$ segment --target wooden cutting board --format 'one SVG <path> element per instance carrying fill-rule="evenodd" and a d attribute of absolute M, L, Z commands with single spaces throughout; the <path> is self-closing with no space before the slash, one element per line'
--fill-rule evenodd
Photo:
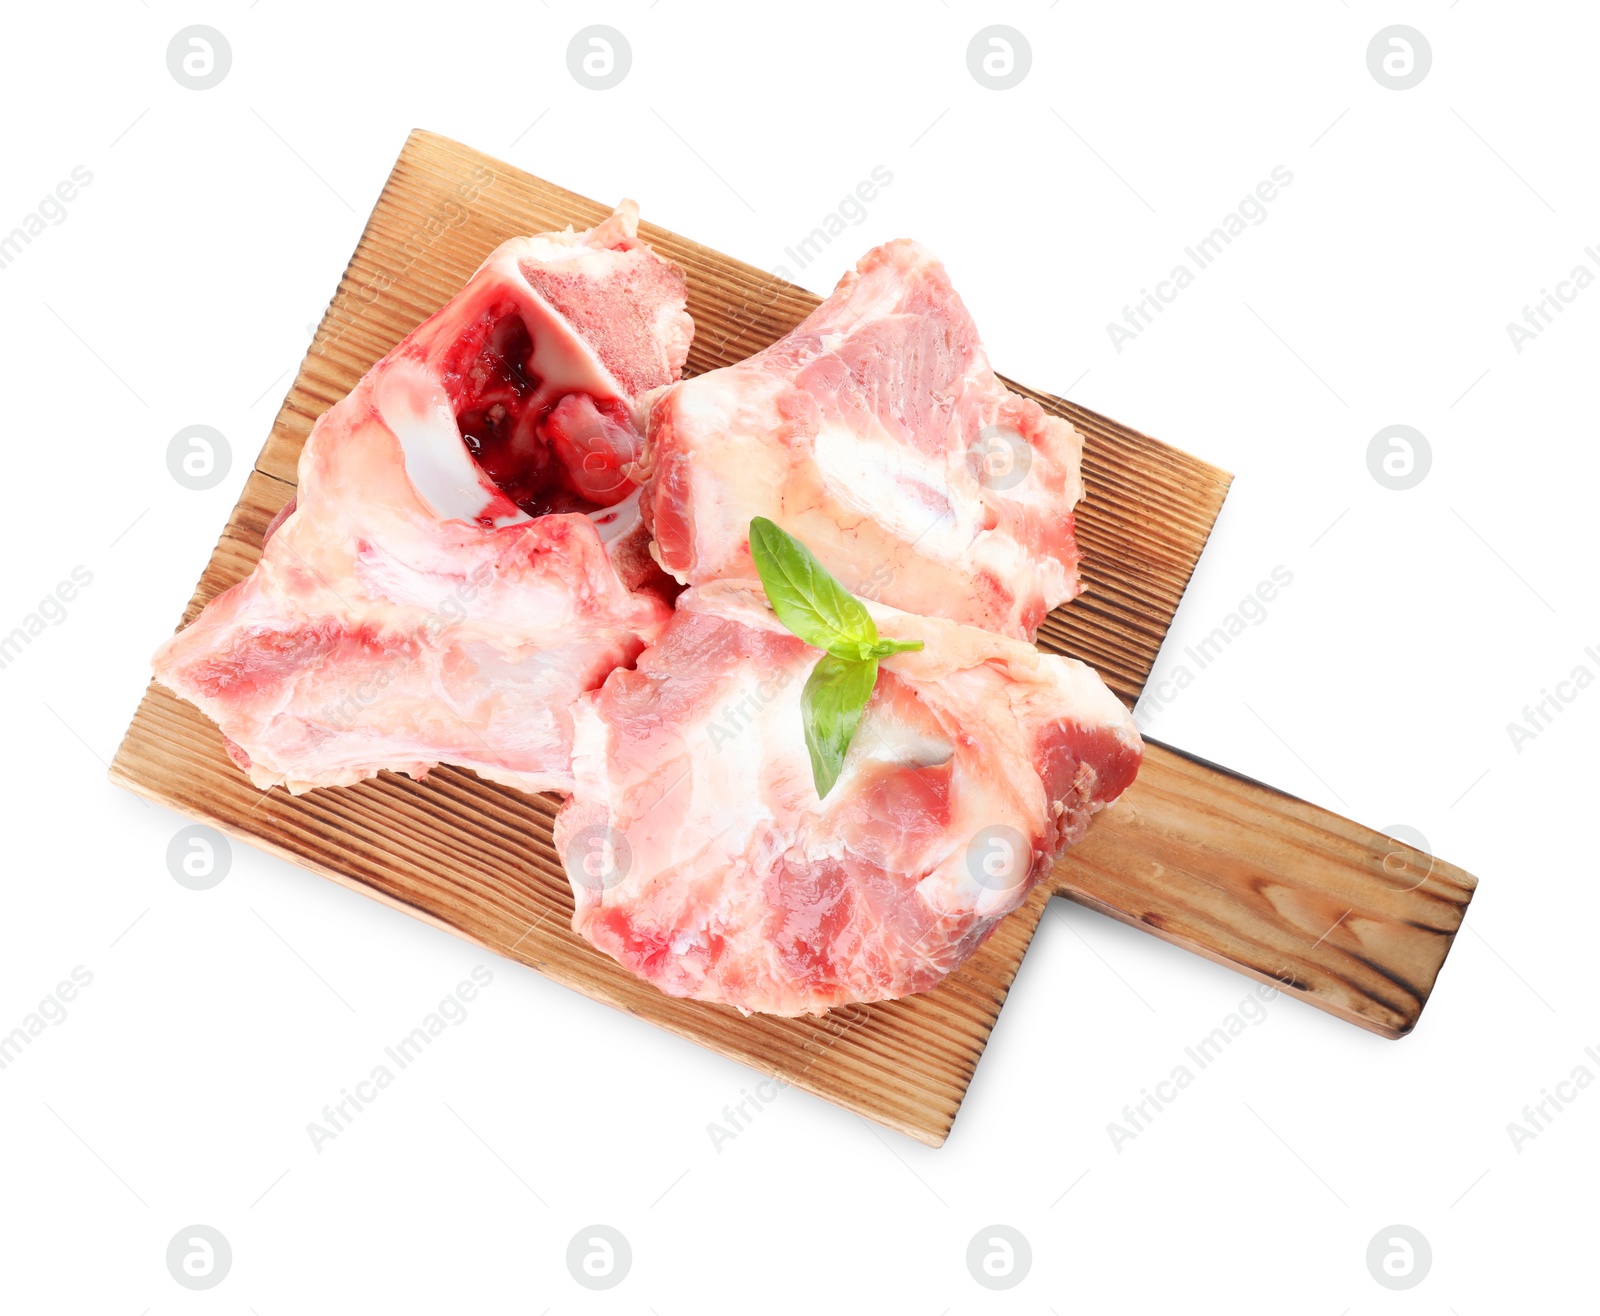
<path fill-rule="evenodd" d="M 557 800 L 486 783 L 468 771 L 441 767 L 422 783 L 388 773 L 353 788 L 262 795 L 228 760 L 217 729 L 195 709 L 152 683 L 117 753 L 110 776 L 127 788 L 545 973 L 558 981 L 935 1146 L 943 1141 L 1050 894 L 1068 896 L 1258 978 L 1283 984 L 1312 1004 L 1389 1037 L 1414 1027 L 1476 885 L 1470 875 L 1325 811 L 1152 743 L 1138 782 L 957 974 L 924 996 L 789 1021 L 663 997 L 571 933 L 570 888 L 550 842 Z M 456 292 L 490 250 L 511 235 L 593 225 L 610 210 L 444 138 L 418 130 L 409 137 L 183 619 L 253 569 L 267 522 L 293 496 L 298 454 L 316 418 L 413 327 Z M 1077 515 L 1087 593 L 1046 620 L 1039 644 L 1090 662 L 1130 705 L 1142 688 L 1229 486 L 1227 473 L 1070 403 L 1014 385 L 1084 432 L 1086 498 Z M 646 222 L 643 236 L 687 270 L 696 331 L 689 374 L 733 363 L 782 336 L 817 304 L 814 295 Z"/>

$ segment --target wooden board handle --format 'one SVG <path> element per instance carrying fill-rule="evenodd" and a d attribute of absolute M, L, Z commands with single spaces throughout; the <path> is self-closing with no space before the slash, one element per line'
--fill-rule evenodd
<path fill-rule="evenodd" d="M 1113 807 L 1099 814 L 1086 839 L 1063 857 L 1052 874 L 1056 892 L 1244 973 L 1296 991 L 1316 1007 L 1390 1038 L 1402 1037 L 1415 1026 L 1477 885 L 1474 876 L 1397 840 L 1216 766 L 1150 741 L 1138 780 Z"/>

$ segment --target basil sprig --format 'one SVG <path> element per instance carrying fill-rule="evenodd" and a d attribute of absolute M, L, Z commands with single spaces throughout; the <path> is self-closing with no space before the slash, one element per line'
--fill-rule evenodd
<path fill-rule="evenodd" d="M 880 638 L 869 611 L 837 581 L 802 543 L 765 517 L 755 517 L 750 524 L 750 552 L 770 603 L 781 624 L 806 643 L 826 651 L 811 672 L 802 693 L 802 721 L 818 799 L 826 798 L 840 774 L 847 751 L 875 685 L 879 658 L 896 653 L 923 649 L 922 642 Z"/>

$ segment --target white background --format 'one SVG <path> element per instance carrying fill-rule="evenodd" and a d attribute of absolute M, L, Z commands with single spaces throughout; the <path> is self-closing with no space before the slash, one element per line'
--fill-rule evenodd
<path fill-rule="evenodd" d="M 0 275 L 8 501 L 0 627 L 8 631 L 79 564 L 94 581 L 0 676 L 7 856 L 0 944 L 0 1033 L 18 1025 L 79 964 L 94 981 L 0 1076 L 0 1307 L 21 1312 L 700 1311 L 1499 1311 L 1590 1309 L 1599 1090 L 1590 1086 L 1519 1150 L 1506 1126 L 1600 1047 L 1593 985 L 1595 687 L 1519 751 L 1506 727 L 1600 646 L 1593 568 L 1598 290 L 1588 289 L 1519 353 L 1505 329 L 1600 243 L 1593 7 L 1348 1 L 1230 6 L 1007 3 L 374 5 L 114 0 L 93 5 L 8 4 L 0 48 L 0 234 L 82 164 L 94 180 Z M 934 1152 L 793 1091 L 718 1150 L 706 1129 L 754 1081 L 752 1073 L 242 845 L 215 890 L 178 887 L 164 857 L 180 819 L 111 788 L 105 769 L 148 677 L 147 657 L 177 619 L 406 133 L 433 128 L 594 198 L 638 197 L 648 218 L 822 291 L 873 242 L 914 235 L 944 257 L 1001 370 L 1144 429 L 1238 474 L 1157 671 L 1166 674 L 1276 565 L 1294 576 L 1267 614 L 1166 707 L 1140 709 L 1149 733 L 1375 826 L 1406 824 L 1483 883 L 1416 1035 L 1394 1044 L 1282 999 L 1138 1137 L 1115 1150 L 1106 1127 L 1252 990 L 1242 977 L 1058 901 L 1027 958 L 947 1147 Z M 495 975 L 468 1015 L 320 1152 L 305 1128 L 479 962 Z M 1105 328 L 1280 164 L 1294 182 L 1144 333 L 1117 352 Z M 598 1221 L 630 1239 L 632 1272 L 609 1293 L 579 1288 L 563 1260 L 569 1238 Z M 180 488 L 164 463 L 171 435 L 199 422 L 229 437 L 233 473 L 206 493 Z M 197 1222 L 229 1238 L 232 1272 L 207 1294 L 179 1288 L 163 1260 L 169 1238 Z M 968 1276 L 967 1242 L 994 1222 L 1021 1230 L 1034 1256 L 1022 1285 L 994 1294 Z M 878 164 L 894 174 L 868 215 L 803 272 L 784 255 Z M 620 87 L 592 92 L 567 73 L 568 40 L 591 22 L 623 31 L 634 61 Z M 1368 1240 L 1396 1222 L 1423 1231 L 1434 1258 L 1421 1286 L 1391 1293 L 1368 1275 Z M 967 42 L 990 22 L 1024 33 L 1033 67 L 1014 90 L 986 90 L 967 72 Z M 167 43 L 192 22 L 225 34 L 233 66 L 214 90 L 189 91 L 167 72 Z M 1368 440 L 1391 423 L 1423 431 L 1433 462 L 1420 486 L 1395 493 L 1368 473 Z M 1367 43 L 1393 22 L 1422 30 L 1434 59 L 1418 87 L 1394 92 L 1368 73 Z"/>

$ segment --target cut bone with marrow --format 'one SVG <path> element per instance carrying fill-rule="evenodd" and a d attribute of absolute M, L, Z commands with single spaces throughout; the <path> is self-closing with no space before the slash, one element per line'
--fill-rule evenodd
<path fill-rule="evenodd" d="M 271 529 L 253 575 L 220 595 L 155 654 L 155 676 L 218 723 L 236 760 L 259 788 L 282 783 L 294 791 L 354 783 L 388 768 L 419 776 L 443 761 L 525 790 L 569 789 L 572 704 L 617 666 L 631 662 L 668 620 L 674 587 L 651 561 L 631 473 L 642 443 L 638 396 L 678 379 L 692 335 L 683 272 L 637 238 L 637 206 L 626 202 L 596 228 L 512 239 L 492 252 L 462 291 L 372 368 L 351 393 L 319 419 L 300 456 L 296 499 Z"/>

